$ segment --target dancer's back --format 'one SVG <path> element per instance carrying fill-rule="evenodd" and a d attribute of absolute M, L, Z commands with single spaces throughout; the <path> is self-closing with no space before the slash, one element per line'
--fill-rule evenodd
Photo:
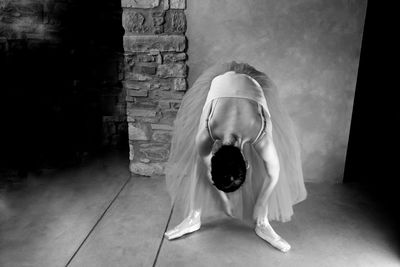
<path fill-rule="evenodd" d="M 212 116 L 209 120 L 209 126 L 214 138 L 222 140 L 226 134 L 231 134 L 239 138 L 243 142 L 254 141 L 258 134 L 262 126 L 262 119 L 259 115 L 258 104 L 252 100 L 241 98 L 235 98 L 227 97 L 225 98 L 220 98 L 215 100 L 212 106 L 213 112 Z"/>
<path fill-rule="evenodd" d="M 270 118 L 265 96 L 261 87 L 253 78 L 245 74 L 237 73 L 234 71 L 229 71 L 216 77 L 212 80 L 210 88 L 203 111 L 207 116 L 207 120 L 208 126 L 212 139 L 223 139 L 230 135 L 235 137 L 242 145 L 248 141 L 254 142 L 265 128 L 264 121 Z"/>

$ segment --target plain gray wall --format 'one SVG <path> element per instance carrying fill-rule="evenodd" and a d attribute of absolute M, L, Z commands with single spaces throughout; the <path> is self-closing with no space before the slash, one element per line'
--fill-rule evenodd
<path fill-rule="evenodd" d="M 287 108 L 294 122 L 302 149 L 304 177 L 308 181 L 342 182 L 357 75 L 367 0 L 361 0 L 232 0 L 187 0 L 188 39 L 189 43 L 189 86 L 208 67 L 217 62 L 234 60 L 248 63 L 267 74 L 278 86 L 283 103 Z"/>

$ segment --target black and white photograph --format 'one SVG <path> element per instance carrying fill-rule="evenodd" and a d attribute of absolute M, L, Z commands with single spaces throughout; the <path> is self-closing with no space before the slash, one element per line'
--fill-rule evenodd
<path fill-rule="evenodd" d="M 11 267 L 148 267 L 315 267 L 400 267 L 400 201 L 398 129 L 399 125 L 397 87 L 397 34 L 395 9 L 385 2 L 357 0 L 0 0 L 0 267 Z"/>

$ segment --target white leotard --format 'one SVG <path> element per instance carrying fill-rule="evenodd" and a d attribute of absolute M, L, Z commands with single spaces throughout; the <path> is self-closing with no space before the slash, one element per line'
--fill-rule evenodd
<path fill-rule="evenodd" d="M 210 104 L 211 104 L 210 112 L 207 117 L 206 126 L 212 140 L 215 140 L 213 136 L 209 125 L 209 121 L 213 114 L 215 105 L 217 104 L 219 98 L 232 97 L 249 99 L 258 103 L 259 109 L 259 113 L 262 119 L 262 125 L 258 134 L 254 141 L 252 143 L 256 143 L 265 132 L 266 121 L 265 114 L 270 118 L 270 115 L 265 96 L 261 87 L 257 81 L 251 77 L 245 74 L 240 74 L 230 71 L 216 77 L 212 80 L 209 92 L 205 103 L 204 108 Z"/>

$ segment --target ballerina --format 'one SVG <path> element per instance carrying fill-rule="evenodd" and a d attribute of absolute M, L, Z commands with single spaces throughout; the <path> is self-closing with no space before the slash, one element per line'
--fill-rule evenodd
<path fill-rule="evenodd" d="M 306 195 L 301 166 L 299 146 L 289 117 L 280 106 L 275 90 L 276 88 L 264 73 L 258 71 L 249 65 L 233 62 L 212 67 L 201 75 L 185 96 L 176 119 L 169 161 L 166 170 L 167 188 L 171 196 L 175 214 L 181 218 L 182 222 L 164 234 L 168 239 L 172 240 L 201 229 L 201 217 L 211 216 L 223 212 L 229 216 L 251 221 L 255 223 L 255 231 L 257 235 L 282 252 L 290 251 L 290 245 L 276 233 L 270 224 L 270 220 L 288 221 L 293 213 L 292 206 L 305 199 Z"/>

